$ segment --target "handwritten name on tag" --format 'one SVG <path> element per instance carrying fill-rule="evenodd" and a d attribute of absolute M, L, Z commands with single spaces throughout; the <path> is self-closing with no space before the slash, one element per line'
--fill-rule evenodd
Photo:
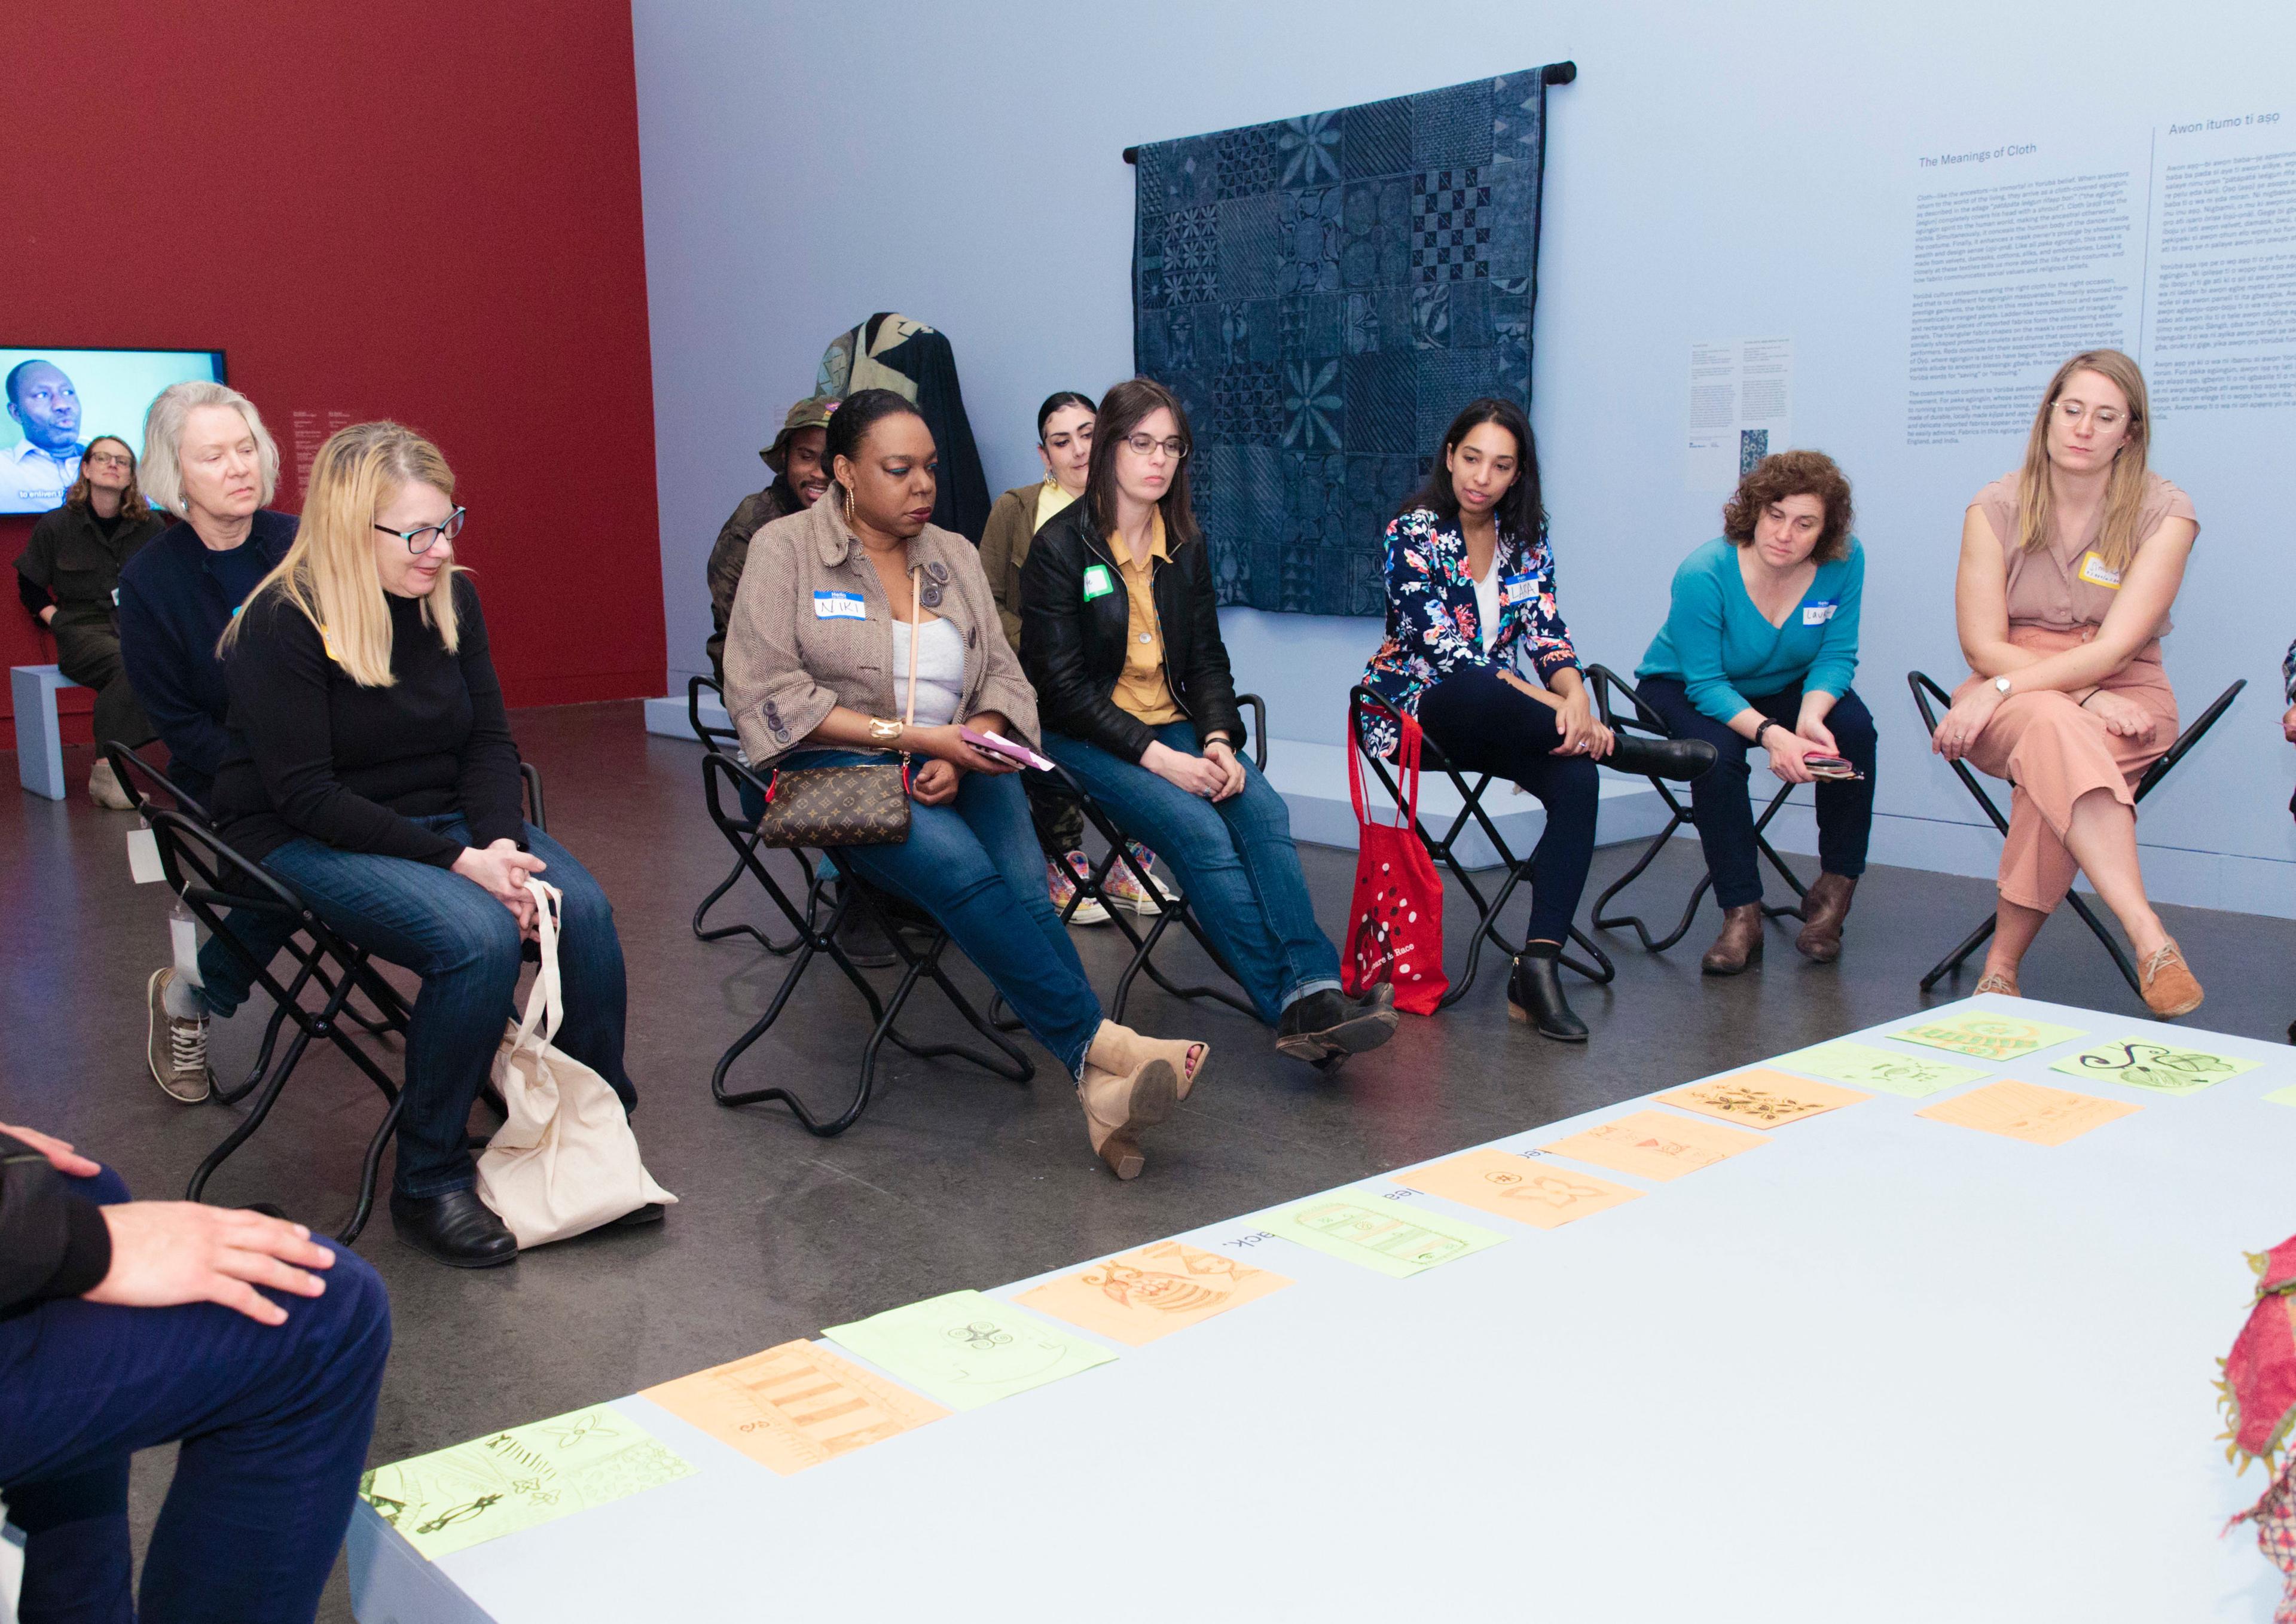
<path fill-rule="evenodd" d="M 816 590 L 813 594 L 815 613 L 817 619 L 866 619 L 866 605 L 860 594 L 832 590 Z"/>
<path fill-rule="evenodd" d="M 1823 625 L 1833 618 L 1838 610 L 1838 601 L 1827 600 L 1808 603 L 1802 605 L 1801 620 L 1804 626 Z"/>
<path fill-rule="evenodd" d="M 2122 572 L 2107 569 L 2097 554 L 2091 552 L 2085 554 L 2078 572 L 2079 579 L 2089 584 L 2115 590 L 2120 589 L 2123 579 Z"/>

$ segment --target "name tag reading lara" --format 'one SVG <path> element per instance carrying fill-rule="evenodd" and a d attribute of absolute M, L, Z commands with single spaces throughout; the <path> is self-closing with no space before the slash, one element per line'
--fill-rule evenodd
<path fill-rule="evenodd" d="M 2085 554 L 2078 572 L 2079 578 L 2087 583 L 2117 591 L 2121 587 L 2123 579 L 2122 573 L 2107 568 L 2095 552 L 2092 551 Z"/>
<path fill-rule="evenodd" d="M 1500 602 L 1508 604 L 1516 604 L 1530 601 L 1537 596 L 1540 577 L 1536 572 L 1523 572 L 1503 578 Z"/>
<path fill-rule="evenodd" d="M 816 590 L 813 594 L 815 615 L 817 619 L 827 619 L 842 618 L 865 619 L 867 613 L 865 601 L 859 593 L 832 590 Z"/>
<path fill-rule="evenodd" d="M 1822 600 L 1806 603 L 1801 608 L 1801 623 L 1805 626 L 1819 626 L 1830 621 L 1838 611 L 1838 600 Z"/>
<path fill-rule="evenodd" d="M 1114 584 L 1107 567 L 1097 563 L 1087 565 L 1082 575 L 1083 601 L 1088 603 L 1114 592 Z"/>

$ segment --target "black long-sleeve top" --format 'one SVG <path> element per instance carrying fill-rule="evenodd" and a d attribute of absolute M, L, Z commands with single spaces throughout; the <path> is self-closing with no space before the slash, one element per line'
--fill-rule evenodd
<path fill-rule="evenodd" d="M 211 808 L 233 844 L 255 861 L 299 836 L 340 849 L 451 866 L 463 845 L 410 820 L 452 812 L 467 817 L 474 846 L 523 838 L 519 764 L 475 587 L 459 575 L 454 579 L 460 649 L 450 654 L 422 613 L 422 601 L 385 595 L 393 624 L 392 687 L 361 687 L 327 654 L 321 633 L 301 611 L 275 592 L 262 594 L 242 611 L 245 623 L 225 657 L 230 744 L 216 781 Z"/>
<path fill-rule="evenodd" d="M 0 1133 L 0 1318 L 29 1308 L 40 1301 L 81 1295 L 99 1284 L 111 1267 L 111 1234 L 97 1206 L 78 1197 L 41 1152 L 9 1134 Z"/>

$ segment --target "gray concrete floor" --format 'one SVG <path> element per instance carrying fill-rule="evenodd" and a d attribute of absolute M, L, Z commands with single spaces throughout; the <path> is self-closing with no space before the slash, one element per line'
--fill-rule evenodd
<path fill-rule="evenodd" d="M 524 753 L 545 773 L 552 833 L 584 858 L 615 901 L 631 974 L 628 1067 L 643 1095 L 636 1125 L 651 1169 L 683 1201 L 661 1227 L 575 1241 L 476 1275 L 439 1267 L 396 1243 L 383 1218 L 357 1243 L 390 1284 L 397 1339 L 370 1458 L 383 1463 L 627 1391 L 937 1292 L 997 1284 L 1790 1049 L 1967 993 L 1974 968 L 1924 1000 L 1917 978 L 1992 905 L 1988 883 L 1906 870 L 1877 869 L 1862 884 L 1840 964 L 1816 967 L 1793 954 L 1788 923 L 1771 926 L 1766 966 L 1735 980 L 1702 978 L 1696 961 L 1719 921 L 1710 901 L 1686 939 L 1662 957 L 1603 933 L 1620 975 L 1607 989 L 1565 978 L 1594 1039 L 1582 1048 L 1544 1042 L 1505 1017 L 1503 958 L 1443 1017 L 1406 1019 L 1395 1042 L 1329 1081 L 1274 1053 L 1264 1029 L 1218 1005 L 1181 1005 L 1146 988 L 1129 1015 L 1144 1030 L 1210 1040 L 1216 1058 L 1197 1095 L 1150 1142 L 1146 1175 L 1119 1185 L 1091 1155 L 1071 1090 L 1043 1055 L 1031 1086 L 896 1056 L 869 1115 L 840 1139 L 813 1140 L 776 1107 L 721 1110 L 708 1096 L 709 1068 L 777 986 L 785 964 L 742 941 L 697 943 L 687 916 L 730 858 L 701 805 L 699 747 L 645 735 L 635 703 L 523 711 L 513 721 Z M 59 1133 L 119 1168 L 141 1193 L 170 1197 L 234 1120 L 230 1110 L 171 1103 L 144 1070 L 144 980 L 166 955 L 166 894 L 129 882 L 122 842 L 133 817 L 95 810 L 81 795 L 91 752 L 67 752 L 75 799 L 55 805 L 26 795 L 0 827 L 0 898 L 13 925 L 0 945 L 0 1118 Z M 209 1188 L 210 1200 L 276 1202 L 318 1228 L 344 1219 L 380 1098 L 339 1055 L 316 1054 L 295 1076 L 273 1118 Z M 2166 909 L 2210 995 L 2194 1025 L 2278 1040 L 2296 1008 L 2287 975 L 2296 924 L 2252 915 Z M 818 964 L 777 1029 L 748 1056 L 736 1083 L 789 1079 L 826 1102 L 849 1087 L 863 1032 L 858 997 Z M 2142 1009 L 2079 923 L 2065 912 L 2045 931 L 2023 977 L 2032 996 L 2140 1015 Z M 1670 922 L 1700 872 L 1695 844 L 1677 840 L 1626 900 Z M 1326 930 L 1343 927 L 1353 854 L 1309 847 L 1301 855 Z M 1095 984 L 1109 990 L 1123 962 L 1110 928 L 1077 931 Z M 168 1452 L 152 1451 L 135 1474 L 140 1539 L 166 1490 Z M 218 1057 L 245 1061 L 256 1038 L 245 1013 L 217 1037 Z M 919 1031 L 948 1035 L 958 1025 L 928 990 L 913 1005 Z M 1621 846 L 1599 852 L 1588 898 L 1633 859 Z M 1468 932 L 1456 892 L 1448 923 L 1456 966 Z M 350 1618 L 340 1567 L 322 1618 Z M 732 902 L 718 917 L 765 919 L 763 898 Z M 1185 945 L 1173 963 L 1209 971 Z"/>

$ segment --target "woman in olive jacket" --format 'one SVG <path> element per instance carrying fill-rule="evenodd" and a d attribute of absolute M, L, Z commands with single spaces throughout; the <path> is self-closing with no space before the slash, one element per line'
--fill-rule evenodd
<path fill-rule="evenodd" d="M 1139 377 L 1115 386 L 1100 405 L 1086 494 L 1039 529 L 1022 570 L 1022 664 L 1038 695 L 1045 748 L 1128 833 L 1155 849 L 1172 867 L 1214 947 L 1277 1036 L 1278 1051 L 1327 1067 L 1385 1042 L 1394 1029 L 1391 988 L 1357 1001 L 1342 995 L 1337 951 L 1316 923 L 1282 798 L 1241 754 L 1247 737 L 1221 633 L 1208 548 L 1191 512 L 1186 468 L 1191 442 L 1185 408 L 1161 384 Z"/>

